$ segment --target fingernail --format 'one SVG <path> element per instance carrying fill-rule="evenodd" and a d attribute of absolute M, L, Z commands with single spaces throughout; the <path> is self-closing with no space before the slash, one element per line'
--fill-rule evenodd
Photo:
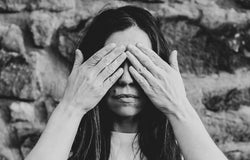
<path fill-rule="evenodd" d="M 78 49 L 77 48 L 75 52 L 76 54 L 80 52 L 82 52 Z"/>
<path fill-rule="evenodd" d="M 178 53 L 176 49 L 175 51 L 174 49 L 173 54 L 176 54 L 177 56 L 177 52 Z"/>

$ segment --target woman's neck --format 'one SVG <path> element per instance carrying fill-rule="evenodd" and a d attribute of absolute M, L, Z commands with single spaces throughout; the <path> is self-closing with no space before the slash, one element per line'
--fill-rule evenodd
<path fill-rule="evenodd" d="M 121 132 L 126 133 L 136 133 L 138 129 L 138 122 L 137 118 L 133 117 L 118 117 L 120 118 L 115 118 L 113 122 L 113 131 Z"/>

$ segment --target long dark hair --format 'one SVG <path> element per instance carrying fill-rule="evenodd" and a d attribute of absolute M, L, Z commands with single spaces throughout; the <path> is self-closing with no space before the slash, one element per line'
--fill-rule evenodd
<path fill-rule="evenodd" d="M 107 9 L 99 13 L 97 16 L 93 18 L 92 22 L 88 25 L 84 35 L 77 46 L 82 51 L 85 60 L 92 56 L 97 51 L 104 46 L 105 42 L 111 34 L 117 31 L 121 31 L 133 26 L 136 26 L 143 30 L 150 38 L 153 50 L 163 59 L 168 63 L 169 51 L 166 42 L 158 26 L 156 18 L 152 16 L 149 12 L 141 8 L 133 6 L 125 6 L 117 8 Z M 68 160 L 108 160 L 110 152 L 110 144 L 112 124 L 112 120 L 111 111 L 103 108 L 105 104 L 101 101 L 95 108 L 90 111 L 83 117 L 79 126 L 78 131 L 71 149 L 72 154 Z M 138 132 L 137 133 L 140 150 L 140 156 L 145 155 L 148 160 L 181 160 L 180 150 L 176 141 L 171 125 L 167 119 L 166 116 L 154 107 L 152 103 L 147 103 L 148 106 L 140 113 Z"/>

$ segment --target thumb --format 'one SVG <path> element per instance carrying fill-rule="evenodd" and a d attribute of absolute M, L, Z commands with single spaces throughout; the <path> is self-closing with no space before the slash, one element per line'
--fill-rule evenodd
<path fill-rule="evenodd" d="M 175 50 L 171 52 L 169 60 L 170 64 L 171 67 L 175 69 L 175 70 L 179 72 L 179 69 L 177 55 L 177 51 Z"/>
<path fill-rule="evenodd" d="M 83 61 L 83 56 L 82 52 L 78 49 L 76 49 L 75 54 L 74 68 L 75 67 L 77 67 L 81 65 Z"/>

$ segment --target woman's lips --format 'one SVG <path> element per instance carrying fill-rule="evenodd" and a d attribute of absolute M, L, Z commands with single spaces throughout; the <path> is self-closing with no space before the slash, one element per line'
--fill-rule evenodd
<path fill-rule="evenodd" d="M 139 99 L 139 96 L 138 96 L 131 94 L 118 94 L 120 95 L 116 95 L 112 96 L 112 97 L 120 102 L 125 103 L 130 103 L 135 102 L 135 100 Z"/>
<path fill-rule="evenodd" d="M 140 97 L 132 94 L 120 94 L 119 95 L 115 95 L 112 97 L 116 99 L 123 98 L 138 98 Z"/>

